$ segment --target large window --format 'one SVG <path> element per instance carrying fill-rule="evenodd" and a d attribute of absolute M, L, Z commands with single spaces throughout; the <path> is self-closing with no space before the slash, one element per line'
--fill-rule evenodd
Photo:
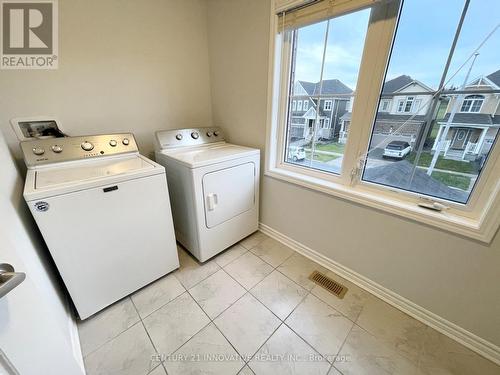
<path fill-rule="evenodd" d="M 497 140 L 500 126 L 500 35 L 495 18 L 488 15 L 500 13 L 500 2 L 491 0 L 413 0 L 397 1 L 347 0 L 342 2 L 293 0 L 285 2 L 294 6 L 288 11 L 279 11 L 276 16 L 276 52 L 273 57 L 272 96 L 269 155 L 266 171 L 268 175 L 310 187 L 483 240 L 490 240 L 500 224 L 499 216 L 490 214 L 500 207 L 500 147 Z M 301 112 L 298 103 L 309 103 Z"/>

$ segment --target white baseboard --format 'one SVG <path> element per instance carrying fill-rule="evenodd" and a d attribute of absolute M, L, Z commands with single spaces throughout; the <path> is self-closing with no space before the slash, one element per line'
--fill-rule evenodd
<path fill-rule="evenodd" d="M 338 263 L 310 248 L 264 224 L 260 223 L 259 228 L 263 233 L 281 242 L 294 250 L 360 287 L 383 300 L 393 306 L 465 346 L 484 357 L 500 365 L 500 347 L 431 312 L 388 289 L 350 269 Z"/>

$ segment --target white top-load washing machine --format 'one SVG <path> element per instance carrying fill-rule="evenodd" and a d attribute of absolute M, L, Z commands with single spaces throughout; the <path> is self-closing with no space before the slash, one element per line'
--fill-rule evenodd
<path fill-rule="evenodd" d="M 133 134 L 113 134 L 92 136 L 43 139 L 21 142 L 21 146 L 28 169 L 24 192 L 25 199 L 42 234 L 81 319 L 85 319 L 105 307 L 177 268 L 179 265 L 164 167 L 140 155 Z"/>
<path fill-rule="evenodd" d="M 221 128 L 198 128 L 163 131 L 157 131 L 156 136 L 156 161 L 165 166 L 177 240 L 183 245 L 197 258 L 203 262 L 252 233 L 258 230 L 260 150 L 226 143 Z"/>

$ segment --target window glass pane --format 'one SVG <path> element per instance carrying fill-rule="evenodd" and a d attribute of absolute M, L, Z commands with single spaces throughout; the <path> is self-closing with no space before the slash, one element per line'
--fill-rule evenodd
<path fill-rule="evenodd" d="M 486 37 L 494 30 L 498 21 L 487 15 L 500 13 L 500 2 L 487 0 L 472 0 L 465 16 L 463 27 L 459 34 L 456 48 L 451 58 L 449 69 L 444 80 L 446 65 L 464 6 L 464 0 L 447 0 L 438 2 L 426 0 L 405 0 L 403 6 L 382 92 L 380 98 L 398 103 L 396 112 L 383 113 L 379 111 L 374 122 L 367 158 L 362 178 L 365 181 L 460 203 L 466 203 L 495 142 L 500 124 L 500 69 L 498 54 L 500 47 L 500 36 L 498 30 L 485 41 Z M 480 89 L 481 97 L 471 96 Z"/>
<path fill-rule="evenodd" d="M 292 71 L 290 79 L 292 90 L 288 101 L 299 100 L 307 101 L 307 105 L 303 106 L 301 112 L 298 108 L 289 110 L 287 129 L 287 140 L 285 161 L 307 167 L 337 174 L 341 171 L 344 148 L 347 140 L 355 91 L 370 12 L 369 8 L 299 29 L 294 32 Z"/>

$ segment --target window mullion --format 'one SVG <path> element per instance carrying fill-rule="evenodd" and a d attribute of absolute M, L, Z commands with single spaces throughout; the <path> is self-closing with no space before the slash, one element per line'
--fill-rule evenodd
<path fill-rule="evenodd" d="M 357 84 L 354 103 L 352 110 L 352 117 L 343 160 L 341 174 L 341 182 L 346 185 L 355 183 L 352 172 L 357 171 L 368 149 L 372 124 L 378 105 L 380 88 L 383 82 L 386 66 L 389 56 L 397 22 L 397 17 L 400 6 L 400 1 L 394 1 L 389 3 L 379 4 L 372 8 Z"/>

